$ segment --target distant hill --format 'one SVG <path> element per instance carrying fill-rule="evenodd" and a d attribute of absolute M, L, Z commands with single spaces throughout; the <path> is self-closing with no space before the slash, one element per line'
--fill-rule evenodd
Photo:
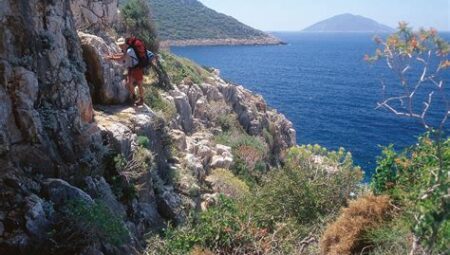
<path fill-rule="evenodd" d="M 149 2 L 160 39 L 164 41 L 189 41 L 193 44 L 214 44 L 220 42 L 227 42 L 225 44 L 245 44 L 246 39 L 248 44 L 270 44 L 279 43 L 279 40 L 263 32 L 246 25 L 240 22 L 234 18 L 217 12 L 207 7 L 197 0 L 148 0 Z M 197 40 L 203 40 L 202 42 Z"/>
<path fill-rule="evenodd" d="M 303 30 L 305 32 L 376 32 L 380 33 L 387 32 L 393 32 L 394 29 L 385 25 L 381 24 L 376 21 L 362 16 L 350 14 L 342 14 L 330 18 L 317 23 Z"/>

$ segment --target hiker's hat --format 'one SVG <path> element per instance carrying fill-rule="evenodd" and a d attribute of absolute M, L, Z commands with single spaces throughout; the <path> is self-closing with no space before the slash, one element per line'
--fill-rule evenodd
<path fill-rule="evenodd" d="M 125 38 L 122 37 L 120 38 L 116 41 L 116 43 L 119 47 L 125 45 L 126 45 L 126 42 Z"/>

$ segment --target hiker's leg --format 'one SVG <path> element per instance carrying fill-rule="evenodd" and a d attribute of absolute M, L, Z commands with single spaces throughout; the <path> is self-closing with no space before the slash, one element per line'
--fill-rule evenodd
<path fill-rule="evenodd" d="M 133 79 L 132 75 L 129 75 L 127 84 L 127 88 L 129 91 L 131 97 L 134 98 L 135 96 L 134 81 L 135 83 L 134 77 Z"/>
<path fill-rule="evenodd" d="M 134 70 L 133 71 L 133 77 L 137 84 L 139 92 L 139 98 L 137 102 L 135 103 L 138 105 L 143 105 L 144 101 L 143 98 L 144 96 L 143 81 L 144 72 L 142 68 L 138 68 Z"/>
<path fill-rule="evenodd" d="M 138 81 L 138 85 L 139 95 L 140 98 L 143 98 L 144 96 L 143 81 L 141 80 L 142 81 Z"/>
<path fill-rule="evenodd" d="M 137 84 L 139 92 L 139 98 L 136 102 L 136 106 L 137 105 L 139 106 L 144 104 L 144 98 L 143 100 L 144 95 L 143 82 L 143 80 L 139 80 L 141 81 L 137 81 Z"/>

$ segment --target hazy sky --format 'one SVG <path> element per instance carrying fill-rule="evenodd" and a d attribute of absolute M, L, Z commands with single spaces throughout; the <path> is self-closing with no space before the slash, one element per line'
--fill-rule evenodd
<path fill-rule="evenodd" d="M 450 31 L 450 0 L 200 0 L 205 5 L 223 13 L 230 15 L 247 24 L 256 28 L 267 31 L 276 31 L 285 30 L 298 31 L 316 22 L 335 15 L 345 13 L 357 14 L 371 18 L 389 26 L 396 27 L 399 21 L 403 20 L 408 22 L 413 26 L 417 28 L 422 27 L 433 27 L 439 30 Z"/>

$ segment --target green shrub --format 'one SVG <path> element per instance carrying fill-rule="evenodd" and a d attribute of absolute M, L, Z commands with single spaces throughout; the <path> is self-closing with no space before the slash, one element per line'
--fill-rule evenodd
<path fill-rule="evenodd" d="M 234 159 L 232 170 L 235 175 L 245 181 L 250 187 L 254 187 L 259 184 L 262 178 L 267 171 L 267 166 L 265 162 L 267 161 L 267 147 L 264 141 L 263 141 L 258 137 L 249 135 L 240 129 L 234 128 L 231 131 L 220 134 L 215 137 L 215 143 L 231 146 Z"/>
<path fill-rule="evenodd" d="M 176 56 L 167 52 L 161 52 L 164 60 L 163 64 L 163 68 L 171 78 L 171 81 L 176 84 L 180 84 L 183 80 L 187 79 L 191 80 L 194 84 L 200 84 L 210 76 L 209 72 L 190 60 L 188 59 Z"/>
<path fill-rule="evenodd" d="M 156 111 L 160 111 L 164 117 L 165 120 L 169 120 L 175 117 L 175 116 L 177 112 L 175 106 L 162 97 L 160 93 L 161 93 L 159 89 L 152 87 L 147 87 L 145 90 L 144 96 L 144 100 L 147 105 L 152 109 Z"/>
<path fill-rule="evenodd" d="M 278 223 L 291 219 L 299 225 L 306 225 L 313 226 L 327 218 L 331 218 L 335 216 L 342 206 L 345 206 L 352 193 L 356 193 L 358 189 L 358 185 L 362 177 L 362 173 L 359 167 L 355 167 L 350 154 L 346 152 L 342 149 L 336 152 L 327 151 L 326 149 L 316 145 L 317 146 L 302 146 L 291 148 L 287 153 L 285 165 L 281 170 L 269 173 L 264 183 L 257 193 L 256 205 L 259 211 L 258 220 L 263 224 L 271 228 Z"/>
<path fill-rule="evenodd" d="M 205 212 L 200 213 L 197 219 L 193 219 L 190 223 L 183 227 L 176 229 L 169 227 L 165 232 L 163 241 L 155 236 L 148 242 L 149 246 L 147 249 L 149 254 L 181 254 L 188 254 L 195 248 L 201 247 L 214 251 L 218 254 L 263 254 L 265 244 L 269 244 L 272 237 L 265 230 L 257 227 L 246 210 L 238 203 L 224 196 L 221 196 L 216 206 L 211 207 Z"/>
<path fill-rule="evenodd" d="M 238 198 L 244 196 L 249 195 L 250 190 L 246 183 L 242 181 L 238 178 L 233 175 L 233 173 L 226 169 L 214 169 L 211 173 L 206 180 L 211 183 L 217 192 L 227 195 L 234 198 Z"/>
<path fill-rule="evenodd" d="M 439 185 L 433 185 L 439 172 L 441 167 L 444 169 L 450 169 L 450 138 L 441 143 L 437 143 L 430 139 L 427 134 L 419 139 L 419 143 L 405 151 L 397 154 L 392 148 L 386 148 L 383 154 L 379 159 L 377 168 L 371 184 L 375 192 L 382 194 L 389 194 L 397 205 L 403 209 L 404 217 L 408 218 L 410 223 L 410 228 L 419 239 L 423 245 L 429 249 L 429 253 L 434 254 L 450 251 L 449 243 L 450 239 L 450 202 L 443 197 L 448 196 L 448 190 L 450 187 L 450 180 L 446 176 L 446 182 Z M 439 148 L 442 152 L 442 157 L 438 156 Z"/>
<path fill-rule="evenodd" d="M 216 121 L 217 123 L 221 128 L 223 132 L 228 132 L 237 127 L 238 123 L 237 122 L 236 115 L 232 114 L 221 114 L 217 117 Z"/>
<path fill-rule="evenodd" d="M 74 200 L 67 203 L 64 210 L 67 218 L 76 223 L 80 228 L 84 228 L 88 235 L 94 238 L 96 238 L 114 245 L 119 246 L 125 242 L 129 237 L 129 233 L 126 227 L 123 223 L 121 219 L 112 213 L 109 208 L 100 201 L 96 201 L 93 205 L 81 200 Z"/>
<path fill-rule="evenodd" d="M 148 145 L 149 141 L 147 137 L 140 136 L 137 141 L 139 145 L 132 154 L 130 159 L 125 158 L 125 155 L 119 154 L 114 158 L 115 168 L 115 174 L 109 180 L 112 185 L 112 189 L 115 195 L 119 198 L 124 201 L 130 201 L 136 197 L 139 191 L 139 185 L 134 185 L 142 176 L 147 174 L 150 170 L 153 160 L 153 156 L 149 150 L 143 146 Z"/>
<path fill-rule="evenodd" d="M 137 138 L 137 142 L 138 146 L 142 147 L 143 148 L 149 148 L 150 146 L 150 141 L 148 137 L 146 136 L 138 136 Z"/>
<path fill-rule="evenodd" d="M 400 217 L 396 217 L 396 219 L 392 221 L 388 221 L 381 225 L 377 227 L 369 229 L 365 234 L 363 240 L 366 243 L 371 244 L 369 251 L 371 255 L 380 255 L 403 254 L 409 254 L 411 247 L 411 241 L 412 235 L 411 231 L 409 227 L 409 223 Z"/>

